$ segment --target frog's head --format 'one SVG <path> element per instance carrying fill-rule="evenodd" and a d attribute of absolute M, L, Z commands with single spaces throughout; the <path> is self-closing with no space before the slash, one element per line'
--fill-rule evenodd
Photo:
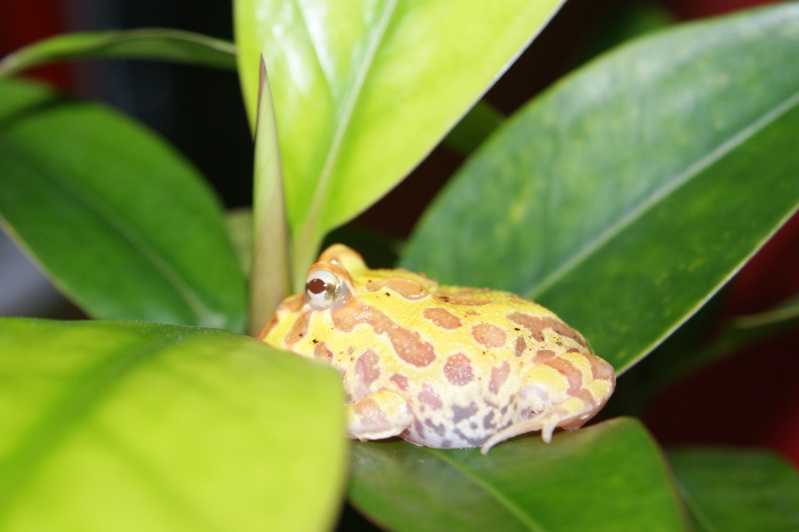
<path fill-rule="evenodd" d="M 293 295 L 281 303 L 260 336 L 266 343 L 312 357 L 319 344 L 325 342 L 333 335 L 350 334 L 358 323 L 372 324 L 372 331 L 385 310 L 395 310 L 399 307 L 428 297 L 437 284 L 426 277 L 400 269 L 370 270 L 358 253 L 344 245 L 335 244 L 324 251 L 307 272 L 304 293 Z"/>

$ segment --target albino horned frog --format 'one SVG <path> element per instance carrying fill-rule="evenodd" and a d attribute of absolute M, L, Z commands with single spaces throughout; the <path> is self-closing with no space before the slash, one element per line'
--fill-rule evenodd
<path fill-rule="evenodd" d="M 351 438 L 370 440 L 397 436 L 417 445 L 438 448 L 482 447 L 483 454 L 496 444 L 517 435 L 540 430 L 544 441 L 549 443 L 555 427 L 576 430 L 602 408 L 615 388 L 615 372 L 610 364 L 594 355 L 583 337 L 546 308 L 507 292 L 439 285 L 432 279 L 400 269 L 369 270 L 359 254 L 343 245 L 335 245 L 324 251 L 307 273 L 305 293 L 291 296 L 281 304 L 260 336 L 266 343 L 329 363 L 341 373 L 346 394 L 347 431 Z"/>

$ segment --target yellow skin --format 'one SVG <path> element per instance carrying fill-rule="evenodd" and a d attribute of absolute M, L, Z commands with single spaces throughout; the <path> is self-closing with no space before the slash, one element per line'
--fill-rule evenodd
<path fill-rule="evenodd" d="M 328 248 L 308 271 L 305 293 L 289 297 L 278 308 L 260 337 L 268 344 L 329 363 L 341 373 L 346 394 L 347 431 L 351 438 L 370 440 L 397 436 L 417 445 L 439 448 L 481 447 L 484 454 L 495 444 L 517 435 L 540 430 L 544 441 L 549 443 L 555 427 L 576 430 L 599 411 L 613 392 L 616 377 L 610 364 L 592 354 L 587 342 L 546 308 L 507 292 L 439 285 L 432 279 L 403 270 L 369 270 L 358 253 L 341 244 Z"/>

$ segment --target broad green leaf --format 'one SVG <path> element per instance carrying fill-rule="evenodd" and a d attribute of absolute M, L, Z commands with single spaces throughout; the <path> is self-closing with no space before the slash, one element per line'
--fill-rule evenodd
<path fill-rule="evenodd" d="M 349 493 L 351 501 L 368 516 L 391 530 L 620 530 L 682 530 L 685 518 L 659 449 L 640 424 L 632 419 L 617 418 L 576 432 L 555 434 L 551 444 L 545 444 L 535 435 L 500 444 L 484 456 L 476 449 L 447 451 L 415 447 L 405 442 L 353 444 L 352 471 Z"/>
<path fill-rule="evenodd" d="M 38 42 L 9 54 L 0 61 L 0 78 L 7 77 L 30 68 L 53 62 L 88 59 L 113 58 L 163 60 L 230 69 L 235 68 L 235 49 L 232 43 L 203 35 L 180 30 L 155 28 L 119 31 L 89 32 L 58 35 Z"/>
<path fill-rule="evenodd" d="M 325 234 L 366 208 L 403 178 L 438 143 L 545 24 L 564 0 L 500 0 L 489 3 L 479 0 L 433 0 L 422 2 L 407 0 L 311 0 L 300 2 L 284 0 L 235 0 L 234 5 L 239 70 L 250 120 L 255 120 L 259 54 L 264 56 L 274 99 L 285 185 L 287 212 L 292 233 L 294 285 L 297 289 Z"/>
<path fill-rule="evenodd" d="M 95 318 L 132 319 L 227 328 L 238 332 L 245 328 L 245 300 L 244 279 L 226 233 L 219 202 L 192 167 L 153 134 L 103 106 L 85 103 L 70 103 L 33 84 L 12 81 L 0 83 L 0 216 L 16 239 L 34 257 L 62 291 Z"/>
<path fill-rule="evenodd" d="M 346 445 L 343 435 L 342 391 L 337 373 L 296 356 L 274 350 L 253 339 L 216 330 L 131 322 L 62 322 L 0 318 L 0 466 L 0 528 L 7 531 L 48 530 L 114 531 L 197 530 L 314 530 L 328 527 L 338 510 L 345 471 Z"/>
<path fill-rule="evenodd" d="M 770 531 L 779 532 L 799 529 L 799 476 L 792 466 L 771 453 L 724 449 L 695 448 L 671 451 L 667 454 L 678 486 L 683 495 L 696 525 L 696 531 Z"/>
<path fill-rule="evenodd" d="M 799 132 L 799 69 L 793 68 L 799 48 L 799 3 L 790 3 L 721 19 L 687 25 L 630 44 L 580 70 L 525 107 L 482 146 L 423 219 L 409 243 L 403 265 L 451 283 L 507 289 L 540 300 L 585 334 L 599 354 L 621 372 L 646 354 L 726 282 L 796 209 L 799 202 L 799 151 L 794 148 Z"/>
<path fill-rule="evenodd" d="M 255 336 L 262 330 L 281 301 L 291 293 L 290 247 L 284 200 L 283 178 L 272 95 L 264 64 L 261 60 L 261 71 L 258 118 L 255 139 L 253 210 L 253 259 L 250 289 L 250 333 Z"/>

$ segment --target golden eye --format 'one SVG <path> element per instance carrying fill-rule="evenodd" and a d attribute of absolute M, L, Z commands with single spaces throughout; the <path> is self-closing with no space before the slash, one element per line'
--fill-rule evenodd
<path fill-rule="evenodd" d="M 315 270 L 309 274 L 306 280 L 306 299 L 313 309 L 322 310 L 329 308 L 338 297 L 340 293 L 341 282 L 335 274 L 327 270 Z"/>

